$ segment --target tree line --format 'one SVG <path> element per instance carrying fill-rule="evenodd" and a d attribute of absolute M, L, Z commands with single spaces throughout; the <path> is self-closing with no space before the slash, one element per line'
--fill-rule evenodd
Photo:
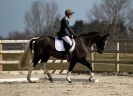
<path fill-rule="evenodd" d="M 75 21 L 75 23 L 71 26 L 77 35 L 86 33 L 91 32 L 97 32 L 108 33 L 110 34 L 110 38 L 114 40 L 117 39 L 131 39 L 133 36 L 132 37 L 133 31 L 133 5 L 132 7 L 133 1 L 131 0 L 101 0 L 100 4 L 96 2 L 91 9 L 86 12 L 87 18 L 87 20 L 86 21 L 80 20 Z M 9 33 L 7 38 L 5 39 L 29 39 L 33 37 L 44 36 L 48 35 L 52 36 L 56 36 L 56 33 L 59 31 L 60 27 L 60 23 L 61 17 L 58 10 L 58 6 L 57 6 L 56 2 L 52 1 L 45 2 L 37 0 L 33 2 L 31 7 L 25 14 L 25 23 L 26 27 L 25 32 L 14 31 Z M 4 39 L 1 35 L 0 38 L 0 39 Z"/>

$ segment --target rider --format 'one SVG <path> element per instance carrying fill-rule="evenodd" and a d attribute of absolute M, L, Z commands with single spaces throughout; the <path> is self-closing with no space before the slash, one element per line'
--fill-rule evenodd
<path fill-rule="evenodd" d="M 61 27 L 59 33 L 57 35 L 63 39 L 69 46 L 69 47 L 64 49 L 66 49 L 66 55 L 68 59 L 71 53 L 69 50 L 71 48 L 72 44 L 72 43 L 71 39 L 74 35 L 75 37 L 75 34 L 69 25 L 69 20 L 74 13 L 71 9 L 67 9 L 65 12 L 65 17 L 62 18 L 61 23 Z M 71 38 L 70 38 L 70 37 L 71 37 Z"/>

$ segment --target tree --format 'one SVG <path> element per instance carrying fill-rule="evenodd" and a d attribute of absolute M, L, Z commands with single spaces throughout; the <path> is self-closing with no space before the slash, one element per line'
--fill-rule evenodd
<path fill-rule="evenodd" d="M 73 26 L 72 27 L 72 28 L 76 34 L 83 34 L 88 32 L 87 28 L 88 29 L 87 27 L 87 23 L 83 23 L 85 22 L 82 20 L 77 20 Z"/>
<path fill-rule="evenodd" d="M 51 35 L 55 32 L 52 31 L 55 31 L 54 26 L 58 19 L 56 18 L 59 18 L 58 9 L 57 4 L 53 1 L 49 2 L 45 2 L 39 1 L 38 0 L 34 2 L 33 1 L 31 9 L 27 12 L 26 12 L 25 16 L 25 20 L 27 25 L 27 29 L 31 31 L 35 37 L 36 36 L 47 35 Z"/>
<path fill-rule="evenodd" d="M 43 21 L 44 21 L 41 10 L 42 8 L 42 3 L 38 1 L 36 1 L 32 3 L 32 7 L 30 11 L 26 12 L 25 17 L 26 22 L 27 26 L 26 25 L 27 29 L 27 30 L 31 31 L 35 37 L 35 34 L 37 36 L 42 32 L 43 26 Z"/>
<path fill-rule="evenodd" d="M 108 29 L 106 29 L 110 26 L 109 25 L 108 23 L 103 21 L 101 22 L 97 20 L 92 21 L 90 24 L 89 22 L 89 26 L 87 27 L 89 27 L 89 31 L 92 32 L 104 32 L 105 30 L 108 31 Z"/>
<path fill-rule="evenodd" d="M 6 39 L 4 37 L 0 35 L 0 40 Z"/>
<path fill-rule="evenodd" d="M 100 0 L 103 1 L 99 4 L 96 4 L 96 2 L 91 10 L 92 11 L 87 13 L 87 14 L 90 21 L 97 20 L 101 22 L 107 22 L 111 25 L 109 26 L 111 35 L 112 33 L 113 39 L 116 39 L 118 35 L 117 36 L 118 32 L 120 35 L 122 31 L 123 33 L 125 30 L 125 28 L 123 26 L 126 24 L 127 20 L 130 21 L 128 17 L 132 15 L 133 14 L 128 12 L 130 12 L 133 9 L 130 7 L 129 6 L 130 3 L 129 2 L 133 1 L 131 0 Z M 128 16 L 126 13 L 129 13 Z M 123 30 L 121 29 L 122 27 L 123 29 Z"/>
<path fill-rule="evenodd" d="M 12 40 L 19 40 L 30 39 L 31 37 L 31 33 L 27 31 L 25 32 L 13 31 L 14 32 L 10 32 L 8 35 L 7 39 Z"/>
<path fill-rule="evenodd" d="M 133 6 L 133 1 L 131 0 L 129 3 L 129 4 L 128 8 L 129 6 L 128 10 L 129 9 L 126 14 L 127 16 L 127 18 L 125 18 L 126 23 L 125 26 L 127 26 L 127 31 L 128 29 L 129 34 L 128 34 L 130 38 L 130 36 L 133 37 L 133 36 L 129 35 L 132 34 L 133 34 L 133 8 L 132 4 Z"/>
<path fill-rule="evenodd" d="M 54 28 L 50 28 L 53 30 L 49 31 L 49 33 L 53 36 L 57 36 L 55 35 L 59 32 L 60 26 L 60 18 L 59 20 L 60 16 L 57 16 L 57 17 L 54 23 L 53 22 L 53 26 L 52 27 Z M 53 32 L 54 33 L 52 33 L 52 32 Z M 51 32 L 51 33 L 50 33 L 50 32 Z"/>

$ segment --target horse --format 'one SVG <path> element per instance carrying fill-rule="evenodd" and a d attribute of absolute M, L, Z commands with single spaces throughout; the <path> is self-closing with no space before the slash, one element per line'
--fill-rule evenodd
<path fill-rule="evenodd" d="M 28 44 L 25 50 L 21 59 L 20 60 L 20 65 L 23 67 L 29 64 L 29 70 L 27 76 L 27 78 L 28 82 L 32 83 L 31 79 L 31 75 L 33 68 L 37 65 L 39 61 L 42 63 L 43 63 L 43 70 L 47 75 L 50 81 L 53 82 L 53 80 L 52 76 L 48 71 L 46 67 L 46 64 L 50 57 L 51 56 L 52 56 L 58 59 L 66 59 L 64 52 L 56 51 L 55 48 L 55 38 L 50 36 L 41 36 L 43 37 L 33 38 L 31 39 Z M 98 32 L 90 32 L 86 34 L 82 34 L 76 37 L 75 39 L 76 45 L 75 43 L 75 48 L 71 55 L 71 59 L 68 62 L 70 63 L 69 68 L 67 74 L 66 80 L 70 83 L 72 82 L 70 76 L 76 63 L 80 63 L 85 66 L 88 67 L 89 71 L 89 81 L 92 81 L 93 76 L 94 78 L 94 74 L 93 72 L 91 63 L 86 59 L 87 55 L 89 52 L 91 46 L 95 44 L 96 46 L 96 51 L 100 54 L 102 54 L 104 50 L 104 48 L 107 38 L 109 35 L 110 34 L 105 34 Z M 32 58 L 32 62 L 31 60 Z"/>

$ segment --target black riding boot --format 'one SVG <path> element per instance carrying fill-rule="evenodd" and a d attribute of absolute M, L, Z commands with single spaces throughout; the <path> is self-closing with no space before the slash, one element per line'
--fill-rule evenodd
<path fill-rule="evenodd" d="M 68 61 L 70 61 L 71 57 L 71 52 L 68 50 L 72 47 L 71 46 L 67 48 L 66 49 L 65 56 Z"/>
<path fill-rule="evenodd" d="M 66 59 L 69 61 L 71 60 L 71 58 L 72 52 L 67 51 L 65 54 Z"/>
<path fill-rule="evenodd" d="M 71 54 L 73 53 L 69 52 L 69 50 L 71 47 L 67 42 L 63 40 L 64 41 L 65 53 L 65 58 L 69 61 L 71 58 Z"/>

